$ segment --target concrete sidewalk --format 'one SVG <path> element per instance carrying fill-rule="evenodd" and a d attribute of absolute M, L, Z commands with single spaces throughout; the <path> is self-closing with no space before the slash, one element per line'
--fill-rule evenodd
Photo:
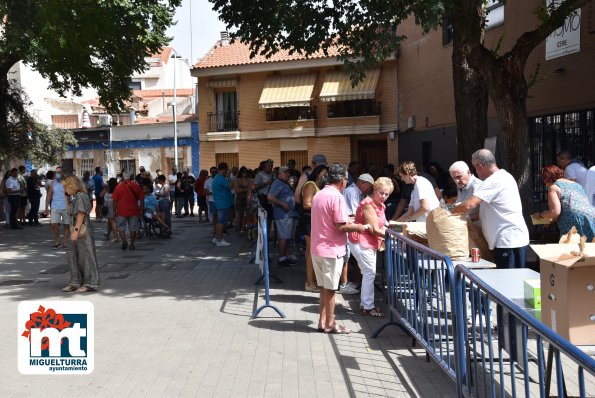
<path fill-rule="evenodd" d="M 138 240 L 136 251 L 120 251 L 120 245 L 103 240 L 106 223 L 94 223 L 101 277 L 99 292 L 80 295 L 59 292 L 69 279 L 64 252 L 52 251 L 48 220 L 42 220 L 43 227 L 26 227 L 18 232 L 0 226 L 0 340 L 0 397 L 58 396 L 62 395 L 88 397 L 162 396 L 231 397 L 355 397 L 376 396 L 387 397 L 410 396 L 431 397 L 456 395 L 454 386 L 435 364 L 425 361 L 425 351 L 411 347 L 411 339 L 395 327 L 389 327 L 376 341 L 368 336 L 384 321 L 359 316 L 359 296 L 344 296 L 337 311 L 338 321 L 353 330 L 350 335 L 328 335 L 316 332 L 319 295 L 303 292 L 305 276 L 303 261 L 289 269 L 273 266 L 272 270 L 283 280 L 282 284 L 271 283 L 271 301 L 288 316 L 283 320 L 271 309 L 265 309 L 256 320 L 250 319 L 252 312 L 264 302 L 264 285 L 255 286 L 261 271 L 250 260 L 252 256 L 251 242 L 232 233 L 227 239 L 233 246 L 219 248 L 211 243 L 212 225 L 199 223 L 197 218 L 174 219 L 173 239 Z M 90 300 L 95 306 L 95 371 L 89 375 L 38 376 L 20 374 L 17 367 L 17 306 L 22 300 Z"/>

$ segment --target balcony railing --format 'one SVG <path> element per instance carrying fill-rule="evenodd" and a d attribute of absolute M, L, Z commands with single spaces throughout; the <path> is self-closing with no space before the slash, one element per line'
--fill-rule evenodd
<path fill-rule="evenodd" d="M 353 101 L 342 101 L 334 103 L 328 105 L 327 110 L 328 118 L 351 117 L 372 116 L 377 116 L 381 115 L 381 103 L 368 100 L 357 100 Z"/>
<path fill-rule="evenodd" d="M 218 132 L 237 131 L 239 124 L 239 111 L 229 111 L 225 112 L 208 112 L 208 122 L 209 132 Z"/>
<path fill-rule="evenodd" d="M 284 108 L 270 108 L 266 110 L 266 121 L 278 121 L 295 120 L 316 119 L 316 107 L 288 107 Z"/>

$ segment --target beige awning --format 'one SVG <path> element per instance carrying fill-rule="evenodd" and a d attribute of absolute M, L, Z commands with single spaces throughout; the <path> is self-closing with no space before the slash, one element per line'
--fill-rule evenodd
<path fill-rule="evenodd" d="M 344 70 L 328 72 L 326 76 L 319 97 L 321 101 L 327 102 L 346 101 L 350 100 L 369 99 L 375 98 L 375 92 L 380 72 L 379 68 L 365 71 L 365 78 L 357 86 L 353 87 L 349 76 Z"/>
<path fill-rule="evenodd" d="M 224 80 L 212 80 L 207 83 L 208 88 L 219 88 L 232 87 L 236 87 L 237 83 L 237 79 L 228 79 Z"/>
<path fill-rule="evenodd" d="M 275 75 L 271 76 L 266 80 L 259 102 L 261 108 L 301 107 L 309 106 L 316 78 L 316 73 L 303 73 L 305 74 L 281 75 Z"/>

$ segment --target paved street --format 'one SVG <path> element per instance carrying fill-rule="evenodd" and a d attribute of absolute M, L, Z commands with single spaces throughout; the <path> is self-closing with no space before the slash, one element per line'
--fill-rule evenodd
<path fill-rule="evenodd" d="M 305 276 L 303 256 L 297 265 L 289 269 L 271 268 L 283 280 L 283 284 L 272 283 L 271 299 L 288 317 L 281 320 L 272 309 L 265 309 L 257 320 L 250 320 L 251 313 L 264 302 L 264 285 L 254 285 L 261 272 L 251 263 L 251 242 L 232 233 L 228 239 L 233 246 L 217 248 L 211 242 L 212 226 L 198 223 L 198 218 L 175 219 L 173 239 L 144 239 L 138 242 L 136 251 L 121 251 L 119 245 L 102 240 L 106 224 L 94 223 L 101 277 L 100 291 L 79 295 L 59 291 L 69 281 L 64 251 L 52 251 L 48 220 L 42 220 L 43 227 L 27 227 L 19 232 L 0 226 L 0 339 L 0 397 L 60 396 L 101 397 L 145 396 L 252 397 L 344 397 L 455 396 L 454 386 L 432 362 L 426 362 L 424 350 L 411 347 L 411 339 L 395 327 L 388 328 L 376 341 L 368 336 L 383 321 L 360 317 L 358 296 L 343 296 L 338 312 L 338 321 L 354 331 L 349 335 L 326 335 L 316 331 L 318 295 L 303 291 Z M 43 376 L 21 375 L 17 367 L 17 306 L 22 300 L 89 300 L 95 307 L 95 371 L 89 375 Z M 276 264 L 276 255 L 273 247 L 271 256 Z"/>

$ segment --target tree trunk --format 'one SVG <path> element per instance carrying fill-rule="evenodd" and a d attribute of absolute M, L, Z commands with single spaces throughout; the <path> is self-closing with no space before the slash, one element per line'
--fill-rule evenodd
<path fill-rule="evenodd" d="M 457 155 L 459 160 L 463 160 L 470 164 L 472 153 L 479 149 L 483 148 L 484 141 L 487 136 L 487 111 L 489 100 L 488 91 L 484 81 L 478 72 L 472 69 L 468 64 L 462 35 L 455 33 L 453 43 L 453 50 L 452 59 L 454 92 L 457 133 Z"/>
<path fill-rule="evenodd" d="M 526 105 L 527 86 L 522 74 L 519 80 L 518 75 L 511 78 L 509 74 L 505 88 L 503 84 L 493 91 L 492 100 L 497 112 L 500 125 L 503 156 L 506 168 L 517 180 L 524 213 L 528 214 L 532 211 L 533 201 L 533 194 L 531 176 L 531 156 Z M 503 79 L 497 79 L 500 83 Z"/>

